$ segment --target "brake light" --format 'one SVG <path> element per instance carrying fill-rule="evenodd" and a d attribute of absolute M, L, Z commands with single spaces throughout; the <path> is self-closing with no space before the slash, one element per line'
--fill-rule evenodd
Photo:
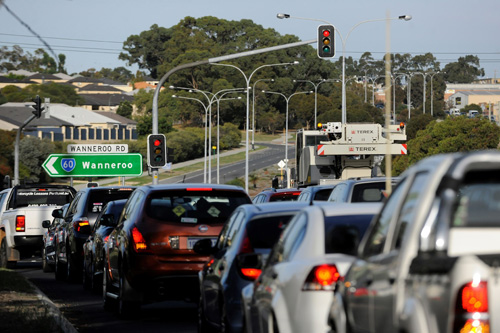
<path fill-rule="evenodd" d="M 134 227 L 131 232 L 132 234 L 133 245 L 133 249 L 137 252 L 148 252 L 148 248 L 145 240 L 143 236 L 137 228 L 138 227 Z"/>
<path fill-rule="evenodd" d="M 333 290 L 335 283 L 341 279 L 340 273 L 338 271 L 336 265 L 329 265 L 325 264 L 325 265 L 316 266 L 312 269 L 304 283 L 302 290 L 307 291 L 329 290 Z"/>
<path fill-rule="evenodd" d="M 186 188 L 186 191 L 212 191 L 212 188 Z"/>
<path fill-rule="evenodd" d="M 239 253 L 253 253 L 254 251 L 254 250 L 250 242 L 250 240 L 246 232 L 245 230 L 245 233 L 244 237 Z"/>
<path fill-rule="evenodd" d="M 87 230 L 85 231 L 90 231 L 90 226 L 89 222 L 87 218 L 79 218 L 73 222 L 73 228 L 78 232 L 83 232 L 86 228 Z"/>
<path fill-rule="evenodd" d="M 488 285 L 486 281 L 474 281 L 464 285 L 460 290 L 457 299 L 454 327 L 454 332 L 479 332 L 486 333 L 490 332 L 488 296 Z"/>
<path fill-rule="evenodd" d="M 109 237 L 109 235 L 105 237 L 103 241 L 105 243 L 108 241 Z"/>
<path fill-rule="evenodd" d="M 16 231 L 23 232 L 25 231 L 25 216 L 23 215 L 17 215 L 16 218 Z"/>
<path fill-rule="evenodd" d="M 244 278 L 248 279 L 249 280 L 255 280 L 259 277 L 261 273 L 261 269 L 251 268 L 241 268 L 240 271 Z"/>

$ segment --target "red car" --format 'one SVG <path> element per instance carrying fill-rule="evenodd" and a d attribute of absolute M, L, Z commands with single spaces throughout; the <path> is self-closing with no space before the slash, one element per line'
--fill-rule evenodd
<path fill-rule="evenodd" d="M 264 190 L 256 195 L 251 201 L 255 204 L 267 202 L 284 201 L 296 201 L 301 192 L 301 189 L 291 188 L 280 189 L 270 188 L 271 189 Z"/>
<path fill-rule="evenodd" d="M 116 228 L 110 235 L 105 247 L 103 294 L 104 307 L 108 309 L 117 301 L 119 314 L 124 315 L 139 309 L 141 304 L 167 300 L 199 300 L 198 273 L 209 259 L 207 255 L 196 254 L 193 250 L 194 244 L 201 239 L 211 239 L 214 244 L 228 217 L 239 205 L 251 203 L 251 199 L 241 187 L 226 185 L 202 184 L 171 184 L 167 185 L 148 185 L 137 188 L 127 201 Z"/>

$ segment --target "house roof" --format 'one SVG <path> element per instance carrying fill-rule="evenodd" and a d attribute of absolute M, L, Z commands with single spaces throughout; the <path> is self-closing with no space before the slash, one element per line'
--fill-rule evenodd
<path fill-rule="evenodd" d="M 122 94 L 94 94 L 90 93 L 88 94 L 80 94 L 79 96 L 85 100 L 85 105 L 109 106 L 118 106 L 121 102 L 126 101 L 133 102 L 133 96 L 121 93 Z"/>
<path fill-rule="evenodd" d="M 44 73 L 37 73 L 28 77 L 31 80 L 35 79 L 50 80 L 61 80 L 61 78 L 52 74 Z"/>
<path fill-rule="evenodd" d="M 80 92 L 85 91 L 96 91 L 115 92 L 122 92 L 121 90 L 111 86 L 106 85 L 90 84 L 78 89 Z"/>
<path fill-rule="evenodd" d="M 108 112 L 98 111 L 97 113 L 101 114 L 105 116 L 118 121 L 122 124 L 126 124 L 135 125 L 137 124 L 137 122 L 128 118 L 124 117 L 113 112 Z"/>
<path fill-rule="evenodd" d="M 6 103 L 0 106 L 0 119 L 4 121 L 19 127 L 24 124 L 25 121 L 33 115 L 32 111 L 35 110 L 30 106 L 24 104 L 35 104 L 33 103 Z M 66 126 L 70 126 L 71 124 L 57 118 L 51 117 L 47 119 L 42 115 L 41 118 L 32 120 L 29 124 L 31 126 L 46 126 L 55 127 Z"/>
<path fill-rule="evenodd" d="M 74 77 L 71 76 L 64 73 L 55 73 L 54 76 L 58 77 L 60 79 L 68 81 L 73 79 Z"/>
<path fill-rule="evenodd" d="M 454 95 L 460 94 L 468 96 L 475 95 L 492 95 L 496 96 L 500 95 L 500 90 L 487 90 L 479 91 L 475 90 L 477 91 L 457 91 Z"/>
<path fill-rule="evenodd" d="M 86 77 L 80 76 L 81 77 L 77 77 L 70 80 L 67 82 L 74 83 L 80 82 L 89 83 L 99 83 L 99 79 Z"/>

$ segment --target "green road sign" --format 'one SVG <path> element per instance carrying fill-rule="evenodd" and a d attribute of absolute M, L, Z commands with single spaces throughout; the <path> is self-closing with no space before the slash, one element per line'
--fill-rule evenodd
<path fill-rule="evenodd" d="M 142 155 L 137 153 L 130 153 L 128 154 L 51 154 L 44 162 L 42 166 L 47 173 L 52 177 L 103 177 L 126 176 L 142 176 Z"/>

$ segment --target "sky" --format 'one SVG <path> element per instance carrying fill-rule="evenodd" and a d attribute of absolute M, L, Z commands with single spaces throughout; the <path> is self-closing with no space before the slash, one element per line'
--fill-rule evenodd
<path fill-rule="evenodd" d="M 153 24 L 168 28 L 173 26 L 187 16 L 195 17 L 212 16 L 227 20 L 249 19 L 265 28 L 272 28 L 282 35 L 289 34 L 295 35 L 304 41 L 316 39 L 318 25 L 326 23 L 333 24 L 343 39 L 336 38 L 336 61 L 343 53 L 357 59 L 365 52 L 371 52 L 374 59 L 382 59 L 388 44 L 392 53 L 409 53 L 413 56 L 430 52 L 437 58 L 443 68 L 448 62 L 456 62 L 458 58 L 470 54 L 478 56 L 487 78 L 500 77 L 500 22 L 498 15 L 500 8 L 500 0 L 352 0 L 348 1 L 328 0 L 256 0 L 248 1 L 226 0 L 56 0 L 0 0 L 0 47 L 18 45 L 26 52 L 32 53 L 41 46 L 51 53 L 37 35 L 57 54 L 64 53 L 66 57 L 66 68 L 69 74 L 94 69 L 124 67 L 135 73 L 138 68 L 118 59 L 124 41 L 129 37 L 150 29 Z M 412 15 L 411 21 L 390 20 L 390 42 L 386 41 L 386 22 L 382 19 L 397 17 L 401 15 Z M 291 15 L 289 19 L 277 19 L 278 12 Z M 26 24 L 21 24 L 15 15 Z M 2 4 L 10 8 L 10 13 Z"/>

